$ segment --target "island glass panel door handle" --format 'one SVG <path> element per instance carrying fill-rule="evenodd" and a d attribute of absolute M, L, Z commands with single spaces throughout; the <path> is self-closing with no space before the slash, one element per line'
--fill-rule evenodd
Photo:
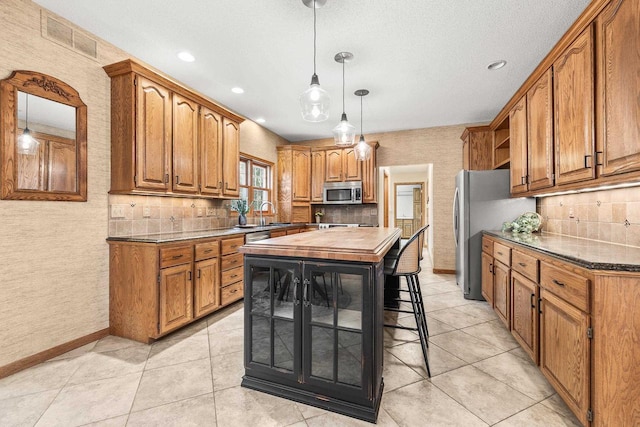
<path fill-rule="evenodd" d="M 297 306 L 301 303 L 300 302 L 298 298 L 298 288 L 300 281 L 301 280 L 297 277 L 296 276 L 293 280 L 293 297 L 294 305 Z"/>
<path fill-rule="evenodd" d="M 308 279 L 304 279 L 303 284 L 303 296 L 302 294 L 304 307 L 309 307 L 310 305 L 310 299 L 308 294 L 309 292 L 309 285 L 310 283 Z"/>

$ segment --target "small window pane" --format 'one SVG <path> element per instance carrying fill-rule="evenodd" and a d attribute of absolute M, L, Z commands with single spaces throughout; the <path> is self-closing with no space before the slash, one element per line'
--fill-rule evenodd
<path fill-rule="evenodd" d="M 248 185 L 247 180 L 247 162 L 243 161 L 242 160 L 239 164 L 239 175 L 240 185 Z"/>
<path fill-rule="evenodd" d="M 239 198 L 245 200 L 249 201 L 248 197 L 249 195 L 248 188 L 244 187 L 246 188 L 240 188 L 239 191 Z"/>
<path fill-rule="evenodd" d="M 255 190 L 254 188 L 253 195 L 254 205 L 256 210 L 259 210 L 261 205 L 263 201 L 269 201 L 269 196 L 268 191 L 262 190 Z M 262 207 L 262 211 L 267 212 L 269 211 L 269 205 L 265 205 Z"/>
<path fill-rule="evenodd" d="M 267 168 L 262 166 L 257 166 L 253 165 L 253 186 L 261 188 L 267 188 Z"/>

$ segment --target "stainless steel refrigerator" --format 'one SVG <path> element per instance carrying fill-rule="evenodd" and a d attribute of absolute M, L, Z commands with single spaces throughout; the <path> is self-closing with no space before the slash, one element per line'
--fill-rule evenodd
<path fill-rule="evenodd" d="M 510 198 L 509 170 L 473 171 L 462 170 L 456 176 L 456 188 L 454 196 L 453 217 L 453 224 L 456 249 L 456 281 L 463 291 L 466 299 L 482 300 L 481 289 L 481 270 L 482 230 L 500 230 L 504 222 L 515 220 L 520 214 L 536 210 L 535 198 Z"/>

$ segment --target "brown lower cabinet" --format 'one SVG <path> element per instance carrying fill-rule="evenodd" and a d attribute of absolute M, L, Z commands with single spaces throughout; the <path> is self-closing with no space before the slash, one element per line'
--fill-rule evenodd
<path fill-rule="evenodd" d="M 243 255 L 237 251 L 244 242 L 244 235 L 226 238 L 201 239 L 176 243 L 152 243 L 109 240 L 110 258 L 110 334 L 148 343 L 197 319 L 243 298 Z"/>
<path fill-rule="evenodd" d="M 504 307 L 505 298 L 509 305 L 510 322 L 505 323 L 513 335 L 583 425 L 588 426 L 608 426 L 639 425 L 640 382 L 640 272 L 630 272 L 591 270 L 495 236 L 484 235 L 483 240 L 482 269 L 483 295 L 504 323 L 505 318 Z M 507 252 L 510 251 L 510 266 L 505 265 Z M 510 291 L 505 291 L 505 280 Z"/>

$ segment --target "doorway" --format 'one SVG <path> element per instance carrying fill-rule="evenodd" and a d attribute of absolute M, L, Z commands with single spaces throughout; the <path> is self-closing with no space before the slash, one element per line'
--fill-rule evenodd
<path fill-rule="evenodd" d="M 402 229 L 401 239 L 408 239 L 425 224 L 424 219 L 424 186 L 422 182 L 396 182 L 394 185 L 395 227 Z"/>

